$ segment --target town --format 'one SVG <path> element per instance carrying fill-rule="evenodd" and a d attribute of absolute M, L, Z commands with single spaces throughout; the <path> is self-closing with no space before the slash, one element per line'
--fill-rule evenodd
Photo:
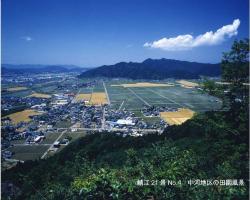
<path fill-rule="evenodd" d="M 150 88 L 159 89 L 160 92 L 169 88 L 169 94 L 176 96 L 180 89 L 187 92 L 191 91 L 200 99 L 204 101 L 203 105 L 197 100 L 193 105 L 200 109 L 208 109 L 205 94 L 200 94 L 199 89 L 195 88 L 199 84 L 183 85 L 187 82 L 180 82 L 175 85 L 172 83 L 165 84 L 155 83 L 133 83 L 125 84 L 128 80 L 119 79 L 109 80 L 102 79 L 98 80 L 90 79 L 82 80 L 77 77 L 77 73 L 41 73 L 43 74 L 13 75 L 3 76 L 2 102 L 2 158 L 8 161 L 21 161 L 32 159 L 45 158 L 53 154 L 71 142 L 71 139 L 98 132 L 115 133 L 124 137 L 129 136 L 137 137 L 147 134 L 160 134 L 170 125 L 183 123 L 180 119 L 185 121 L 193 116 L 194 112 L 190 110 L 184 112 L 179 109 L 189 108 L 194 108 L 191 104 L 178 103 L 174 98 L 170 99 L 169 95 L 165 96 Z M 217 103 L 219 108 L 219 100 L 207 95 L 211 104 Z M 175 113 L 175 118 L 165 117 L 170 113 Z M 185 117 L 185 112 L 189 112 L 189 117 Z M 185 97 L 192 98 L 188 93 Z M 180 87 L 173 91 L 174 87 Z M 23 148 L 27 150 L 22 153 Z"/>

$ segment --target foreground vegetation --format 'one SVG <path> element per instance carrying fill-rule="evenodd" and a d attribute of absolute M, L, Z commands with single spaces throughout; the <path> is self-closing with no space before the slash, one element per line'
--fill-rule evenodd
<path fill-rule="evenodd" d="M 248 151 L 249 94 L 247 86 L 242 83 L 248 82 L 249 74 L 245 71 L 248 66 L 248 41 L 235 42 L 230 54 L 225 54 L 222 65 L 224 79 L 232 83 L 228 88 L 228 92 L 223 97 L 229 107 L 228 111 L 212 112 L 195 115 L 193 119 L 186 121 L 183 125 L 169 127 L 163 135 L 150 135 L 137 138 L 117 136 L 109 133 L 95 134 L 78 139 L 53 157 L 43 160 L 27 162 L 3 173 L 2 182 L 10 181 L 19 188 L 12 199 L 68 199 L 72 200 L 81 199 L 148 199 L 150 195 L 157 199 L 248 199 L 249 180 L 248 175 L 249 170 Z M 242 180 L 240 185 L 230 185 L 216 184 L 207 186 L 201 185 L 189 185 L 190 180 Z M 183 183 L 172 185 L 161 185 L 155 183 L 164 179 Z M 149 185 L 140 186 L 138 180 L 149 180 Z M 235 65 L 240 66 L 239 70 L 231 71 Z M 224 94 L 221 90 L 218 94 Z"/>
<path fill-rule="evenodd" d="M 12 180 L 16 186 L 21 188 L 22 194 L 18 199 L 42 199 L 41 195 L 49 199 L 146 199 L 149 195 L 153 195 L 157 199 L 248 199 L 248 159 L 247 128 L 241 124 L 242 131 L 235 130 L 231 125 L 226 123 L 226 113 L 208 113 L 204 115 L 198 115 L 193 119 L 180 126 L 173 127 L 161 136 L 151 135 L 139 138 L 124 138 L 106 133 L 92 135 L 82 138 L 71 144 L 60 153 L 46 160 L 26 162 L 3 174 L 3 180 Z M 205 180 L 215 179 L 219 180 L 234 179 L 244 179 L 244 186 L 208 186 L 188 185 L 189 179 L 194 180 L 198 179 Z M 159 180 L 166 179 L 176 181 L 181 180 L 183 184 L 174 186 L 137 186 L 137 180 Z"/>

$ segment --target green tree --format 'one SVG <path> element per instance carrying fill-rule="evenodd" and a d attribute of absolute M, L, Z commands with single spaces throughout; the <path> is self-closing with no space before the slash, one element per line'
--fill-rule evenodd
<path fill-rule="evenodd" d="M 249 84 L 248 86 L 249 80 L 249 39 L 244 39 L 246 40 L 235 41 L 232 46 L 231 51 L 224 53 L 222 61 L 222 75 L 223 81 L 230 82 L 229 89 L 227 96 L 230 102 L 231 114 L 232 119 L 233 119 L 246 111 L 248 114 L 249 94 Z"/>
<path fill-rule="evenodd" d="M 214 94 L 216 89 L 216 85 L 214 81 L 208 79 L 203 82 L 203 86 L 204 90 L 205 90 L 210 94 Z"/>
<path fill-rule="evenodd" d="M 223 81 L 229 82 L 229 91 L 226 96 L 229 103 L 230 109 L 227 115 L 228 121 L 231 127 L 236 130 L 238 136 L 237 137 L 238 143 L 248 139 L 249 135 L 248 136 L 249 125 L 248 127 L 249 119 L 249 39 L 244 39 L 246 40 L 235 41 L 232 46 L 231 51 L 224 53 L 222 61 L 222 75 Z"/>

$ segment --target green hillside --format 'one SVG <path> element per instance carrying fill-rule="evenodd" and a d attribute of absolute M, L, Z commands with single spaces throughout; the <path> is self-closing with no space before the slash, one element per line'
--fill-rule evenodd
<path fill-rule="evenodd" d="M 21 189 L 22 193 L 18 199 L 41 199 L 41 195 L 48 199 L 145 199 L 152 194 L 157 199 L 248 199 L 248 187 L 247 183 L 248 175 L 248 144 L 244 137 L 247 137 L 247 127 L 240 132 L 227 123 L 226 113 L 208 113 L 204 115 L 199 115 L 180 126 L 171 128 L 164 134 L 160 136 L 153 135 L 137 138 L 128 137 L 124 138 L 112 134 L 107 133 L 91 135 L 80 139 L 71 144 L 60 153 L 48 159 L 35 162 L 28 162 L 17 167 L 3 174 L 3 180 L 11 180 Z M 244 186 L 208 186 L 188 185 L 189 181 L 198 179 L 203 180 L 211 180 L 244 179 Z M 159 181 L 158 185 L 140 186 L 136 185 L 138 180 L 142 180 Z M 162 179 L 182 182 L 182 184 L 173 186 L 167 185 L 163 186 L 159 185 Z M 233 131 L 237 131 L 238 135 L 233 135 Z M 242 129 L 246 124 L 241 124 Z"/>

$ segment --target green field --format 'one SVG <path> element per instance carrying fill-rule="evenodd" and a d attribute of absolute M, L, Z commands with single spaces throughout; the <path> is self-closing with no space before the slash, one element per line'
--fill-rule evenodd
<path fill-rule="evenodd" d="M 13 157 L 12 158 L 14 159 L 26 161 L 24 160 L 32 160 L 39 159 L 43 154 L 49 147 L 48 145 L 39 145 L 33 144 L 35 145 L 16 146 L 9 148 L 8 150 L 15 153 Z"/>
<path fill-rule="evenodd" d="M 12 147 L 8 148 L 8 150 L 15 153 L 13 157 L 12 158 L 14 159 L 26 161 L 27 160 L 33 160 L 40 159 L 41 157 L 44 153 L 50 146 L 52 144 L 53 144 L 58 137 L 61 133 L 62 132 L 54 132 L 52 133 L 47 133 L 46 135 L 46 139 L 44 140 L 40 143 L 39 144 L 25 145 L 25 140 L 16 140 L 11 143 L 15 145 Z M 71 139 L 70 143 L 71 142 L 81 137 L 87 136 L 85 131 L 79 131 L 77 132 L 66 132 L 65 135 L 64 133 L 60 139 L 61 140 L 67 137 L 70 137 Z M 65 146 L 63 145 L 60 147 L 58 152 L 64 148 Z"/>
<path fill-rule="evenodd" d="M 197 112 L 200 112 L 212 110 L 217 110 L 221 108 L 221 102 L 218 98 L 205 94 L 201 93 L 198 89 L 192 88 L 193 89 L 188 88 L 184 88 L 177 85 L 173 87 L 156 87 L 152 88 L 148 87 L 138 88 L 127 88 L 116 86 L 110 86 L 115 83 L 109 82 L 106 85 L 109 96 L 111 103 L 111 107 L 117 109 L 121 107 L 129 110 L 140 110 L 144 105 L 167 106 L 171 108 L 188 108 Z"/>

